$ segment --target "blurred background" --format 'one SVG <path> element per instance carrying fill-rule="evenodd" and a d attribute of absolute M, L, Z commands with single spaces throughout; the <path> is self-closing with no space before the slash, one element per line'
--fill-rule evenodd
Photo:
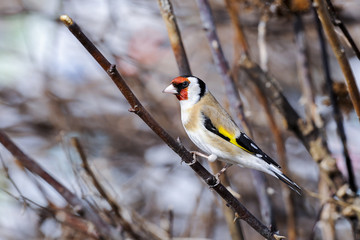
<path fill-rule="evenodd" d="M 114 63 L 145 107 L 174 138 L 179 137 L 188 149 L 195 150 L 195 146 L 188 139 L 181 124 L 179 105 L 176 98 L 161 92 L 178 73 L 177 67 L 157 1 L 139 0 L 76 0 L 1 0 L 0 5 L 0 126 L 18 145 L 27 154 L 32 157 L 52 175 L 79 196 L 101 209 L 109 209 L 108 205 L 94 189 L 84 171 L 78 154 L 69 140 L 76 136 L 83 146 L 89 162 L 97 177 L 120 205 L 133 210 L 152 223 L 163 227 L 170 211 L 174 211 L 173 236 L 203 239 L 231 239 L 221 208 L 221 199 L 206 186 L 199 177 L 148 128 L 136 115 L 128 112 L 129 105 L 107 75 L 58 19 L 61 14 L 66 14 L 73 18 L 87 35 L 110 61 Z M 1 145 L 0 150 L 0 239 L 82 239 L 83 235 L 76 235 L 68 228 L 42 212 L 50 201 L 61 209 L 67 202 L 48 185 L 33 174 L 23 170 Z M 284 13 L 272 14 L 266 26 L 266 39 L 268 55 L 268 72 L 278 80 L 292 106 L 304 117 L 302 94 L 297 71 L 293 15 Z M 195 1 L 172 0 L 173 6 L 193 73 L 207 83 L 209 89 L 224 106 L 228 106 L 223 83 L 214 65 Z M 312 76 L 315 84 L 316 102 L 325 122 L 328 145 L 341 171 L 347 176 L 341 146 L 326 95 L 319 45 L 312 11 L 306 10 L 301 13 L 304 23 Z M 319 174 L 317 165 L 297 138 L 283 126 L 281 116 L 273 110 L 286 144 L 289 174 L 300 186 L 316 192 Z M 245 113 L 254 131 L 255 141 L 273 158 L 277 159 L 276 147 L 262 107 L 247 89 L 247 76 L 242 74 L 241 96 L 245 106 Z M 262 15 L 261 1 L 240 1 L 241 19 L 249 43 L 250 53 L 255 62 L 259 62 L 258 25 Z M 234 166 L 227 170 L 233 190 L 240 194 L 240 200 L 256 217 L 261 218 L 259 206 L 249 170 Z M 310 239 L 320 206 L 319 199 L 303 196 L 295 199 L 298 239 Z M 234 32 L 223 0 L 211 0 L 211 5 L 223 50 L 231 66 L 234 56 Z M 343 107 L 344 119 L 349 149 L 358 183 L 360 166 L 359 123 L 354 110 Z M 360 46 L 360 5 L 357 0 L 333 1 L 356 43 Z M 277 225 L 281 235 L 286 235 L 286 215 L 278 181 L 267 175 L 272 194 L 271 198 L 275 208 Z M 339 35 L 356 76 L 360 80 L 360 64 L 340 31 Z M 342 86 L 344 78 L 335 58 L 329 49 L 332 78 Z M 246 239 L 263 239 L 260 235 L 243 222 L 242 226 Z M 33 204 L 25 205 L 22 198 L 30 199 Z M 210 168 L 204 160 L 205 167 Z"/>

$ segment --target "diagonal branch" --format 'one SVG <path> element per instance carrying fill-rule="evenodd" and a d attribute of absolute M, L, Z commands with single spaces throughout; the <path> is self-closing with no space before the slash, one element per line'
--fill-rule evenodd
<path fill-rule="evenodd" d="M 265 226 L 244 207 L 222 184 L 217 182 L 216 178 L 211 174 L 198 162 L 194 161 L 190 152 L 167 133 L 153 118 L 142 105 L 125 82 L 117 70 L 115 66 L 110 63 L 84 34 L 76 23 L 74 23 L 72 19 L 66 15 L 62 15 L 60 18 L 61 20 L 88 51 L 106 72 L 120 90 L 131 106 L 130 111 L 135 113 L 177 154 L 216 192 L 221 196 L 234 211 L 236 211 L 240 218 L 247 222 L 252 227 L 265 238 L 274 240 L 276 235 Z"/>

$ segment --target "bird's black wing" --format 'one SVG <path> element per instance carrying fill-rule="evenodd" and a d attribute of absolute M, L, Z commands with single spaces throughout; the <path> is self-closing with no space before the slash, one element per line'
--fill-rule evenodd
<path fill-rule="evenodd" d="M 227 130 L 220 126 L 216 127 L 212 122 L 210 118 L 203 113 L 202 114 L 204 121 L 204 125 L 207 130 L 213 133 L 227 141 L 239 147 L 245 151 L 261 159 L 262 159 L 269 164 L 271 164 L 279 168 L 281 168 L 280 167 L 277 162 L 276 162 L 261 150 L 245 133 L 240 132 L 240 134 L 238 137 L 234 136 L 231 135 Z"/>

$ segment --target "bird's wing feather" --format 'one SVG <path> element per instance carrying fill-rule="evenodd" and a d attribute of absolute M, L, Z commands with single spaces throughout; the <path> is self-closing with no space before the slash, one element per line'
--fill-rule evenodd
<path fill-rule="evenodd" d="M 269 164 L 274 165 L 279 168 L 281 167 L 271 158 L 260 149 L 245 133 L 242 133 L 224 109 L 218 110 L 220 109 L 208 106 L 207 106 L 202 109 L 201 113 L 202 113 L 204 127 L 209 131 L 215 134 L 225 140 L 233 144 L 247 152 L 263 160 Z"/>

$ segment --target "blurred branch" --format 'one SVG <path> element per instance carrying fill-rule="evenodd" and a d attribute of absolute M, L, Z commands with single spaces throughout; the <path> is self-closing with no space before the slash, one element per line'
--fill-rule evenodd
<path fill-rule="evenodd" d="M 289 175 L 287 164 L 285 143 L 280 130 L 277 124 L 273 115 L 273 112 L 266 97 L 259 87 L 255 87 L 255 91 L 260 104 L 264 107 L 265 113 L 267 117 L 269 125 L 269 129 L 270 129 L 274 137 L 277 149 L 278 156 L 279 162 L 282 168 L 282 172 L 286 175 Z M 292 197 L 294 193 L 286 185 L 282 184 L 281 186 L 283 199 L 284 201 L 287 213 L 287 224 L 288 236 L 287 236 L 289 240 L 293 240 L 297 239 L 296 228 L 296 220 L 294 202 Z"/>
<path fill-rule="evenodd" d="M 324 124 L 318 112 L 317 106 L 315 102 L 315 88 L 313 80 L 311 76 L 310 67 L 308 56 L 308 50 L 306 41 L 305 36 L 305 31 L 301 15 L 296 13 L 294 16 L 294 24 L 295 40 L 297 48 L 297 70 L 300 83 L 302 87 L 303 94 L 302 99 L 308 121 L 313 121 L 318 128 L 322 128 Z"/>
<path fill-rule="evenodd" d="M 238 126 L 242 126 L 247 134 L 248 133 L 251 137 L 251 130 L 245 118 L 243 107 L 243 104 L 234 81 L 231 75 L 230 69 L 228 64 L 223 53 L 221 45 L 218 37 L 216 31 L 214 20 L 211 11 L 210 6 L 207 0 L 197 0 L 197 2 L 204 30 L 205 29 L 213 59 L 217 68 L 217 69 L 223 80 L 228 101 L 230 105 L 230 110 L 232 115 L 236 116 L 234 120 Z"/>
<path fill-rule="evenodd" d="M 125 97 L 131 106 L 130 111 L 135 113 L 177 154 L 215 191 L 224 199 L 231 208 L 238 213 L 240 219 L 244 220 L 260 234 L 267 239 L 275 239 L 276 235 L 265 226 L 244 207 L 222 184 L 217 181 L 215 177 L 211 174 L 198 162 L 194 160 L 190 152 L 167 133 L 153 118 L 142 105 L 127 85 L 124 80 L 116 69 L 115 65 L 111 64 L 84 34 L 76 23 L 69 17 L 63 14 L 60 18 L 61 20 L 94 58 L 107 73 Z"/>
<path fill-rule="evenodd" d="M 225 218 L 226 219 L 230 234 L 232 240 L 245 240 L 244 235 L 242 230 L 240 221 L 236 220 L 236 218 L 234 222 L 234 215 L 232 210 L 225 205 L 227 204 L 223 204 L 222 206 Z M 216 173 L 221 171 L 222 167 L 222 165 L 219 160 L 212 163 L 214 164 L 210 164 L 212 171 Z M 220 180 L 224 185 L 225 186 L 230 187 L 230 182 L 228 177 L 227 174 L 221 174 L 220 176 Z"/>
<path fill-rule="evenodd" d="M 266 26 L 269 19 L 269 15 L 268 11 L 265 10 L 260 19 L 258 26 L 258 40 L 259 54 L 260 62 L 260 66 L 266 73 L 268 70 L 268 56 L 266 44 Z"/>
<path fill-rule="evenodd" d="M 343 146 L 343 152 L 345 160 L 348 173 L 348 177 L 349 185 L 352 191 L 355 192 L 357 191 L 356 180 L 355 181 L 354 171 L 352 166 L 352 162 L 348 151 L 347 144 L 347 140 L 343 123 L 343 120 L 336 96 L 334 92 L 333 85 L 333 81 L 331 77 L 329 62 L 328 63 L 329 58 L 327 52 L 325 40 L 320 21 L 319 20 L 316 15 L 316 11 L 314 10 L 315 19 L 317 28 L 317 31 L 320 43 L 321 51 L 322 61 L 327 89 L 332 107 L 334 119 L 336 123 L 337 128 L 337 132 L 339 136 Z"/>
<path fill-rule="evenodd" d="M 32 210 L 40 212 L 45 212 L 45 214 L 50 216 L 60 223 L 65 225 L 75 230 L 85 234 L 94 239 L 99 239 L 99 236 L 95 230 L 92 223 L 89 222 L 62 209 L 56 208 L 55 205 L 51 204 L 50 203 L 48 207 L 44 207 L 29 199 L 24 196 L 19 192 L 20 197 L 16 196 L 4 189 L 0 189 L 4 192 L 19 202 L 24 204 L 25 206 L 29 206 Z M 11 176 L 7 175 L 8 179 L 11 180 Z M 33 207 L 33 205 L 37 207 Z"/>
<path fill-rule="evenodd" d="M 238 54 L 238 51 L 235 51 L 235 54 L 239 56 L 234 58 L 240 59 L 243 56 L 249 56 L 249 49 L 248 45 L 247 40 L 242 29 L 242 25 L 238 15 L 239 15 L 240 11 L 238 11 L 238 4 L 236 0 L 225 0 L 226 8 L 230 16 L 231 21 L 234 26 L 236 44 L 240 46 L 240 54 Z"/>
<path fill-rule="evenodd" d="M 344 49 L 339 40 L 335 31 L 328 12 L 326 4 L 324 0 L 314 0 L 314 6 L 317 12 L 319 18 L 321 22 L 326 36 L 327 36 L 328 40 L 343 73 L 346 80 L 350 96 L 351 99 L 359 120 L 360 120 L 360 96 L 358 87 L 357 87 L 355 79 L 349 63 L 346 57 Z"/>
<path fill-rule="evenodd" d="M 334 25 L 334 26 L 338 26 L 340 28 L 348 42 L 354 51 L 354 52 L 359 60 L 360 60 L 360 53 L 359 49 L 354 41 L 346 27 L 342 21 L 339 17 L 333 5 L 331 0 L 326 0 L 328 6 L 328 10 L 331 18 L 331 20 Z"/>
<path fill-rule="evenodd" d="M 144 224 L 143 218 L 140 225 L 138 220 L 133 220 L 132 214 L 128 214 L 131 218 L 126 219 L 123 215 L 123 211 L 119 205 L 113 200 L 111 196 L 109 196 L 104 188 L 100 183 L 91 169 L 88 163 L 87 158 L 84 151 L 82 146 L 77 138 L 73 137 L 71 140 L 73 146 L 75 147 L 79 154 L 81 159 L 83 168 L 90 177 L 95 187 L 100 194 L 109 204 L 115 215 L 118 219 L 120 224 L 127 233 L 132 237 L 136 239 L 165 239 L 166 234 L 159 229 L 155 232 L 152 231 L 153 228 L 147 228 L 149 223 Z"/>
<path fill-rule="evenodd" d="M 104 222 L 98 214 L 91 208 L 87 206 L 85 202 L 80 199 L 63 185 L 55 179 L 48 173 L 38 164 L 24 153 L 21 150 L 4 132 L 0 130 L 0 142 L 18 161 L 18 163 L 29 171 L 39 176 L 40 177 L 57 191 L 74 209 L 80 208 L 80 214 L 83 214 L 84 218 L 88 220 L 92 223 L 94 227 L 100 234 L 99 238 L 104 237 L 108 237 L 112 236 L 111 230 L 111 226 Z"/>
<path fill-rule="evenodd" d="M 191 75 L 191 71 L 183 44 L 179 29 L 174 15 L 172 6 L 170 1 L 168 0 L 158 0 L 158 3 L 160 7 L 161 14 L 166 25 L 168 32 L 169 39 L 174 53 L 175 57 L 179 70 L 179 75 Z"/>
<path fill-rule="evenodd" d="M 285 97 L 276 80 L 263 71 L 257 64 L 248 59 L 244 59 L 240 64 L 258 87 L 269 97 L 269 101 L 276 107 L 284 119 L 288 129 L 294 132 L 295 134 L 307 149 L 313 158 L 315 162 L 317 162 L 321 169 L 326 172 L 326 175 L 331 179 L 335 186 L 328 186 L 331 188 L 335 188 L 334 191 L 345 183 L 341 173 L 337 167 L 335 159 L 331 155 L 324 137 L 319 129 L 311 122 L 305 122 L 298 114 Z"/>

